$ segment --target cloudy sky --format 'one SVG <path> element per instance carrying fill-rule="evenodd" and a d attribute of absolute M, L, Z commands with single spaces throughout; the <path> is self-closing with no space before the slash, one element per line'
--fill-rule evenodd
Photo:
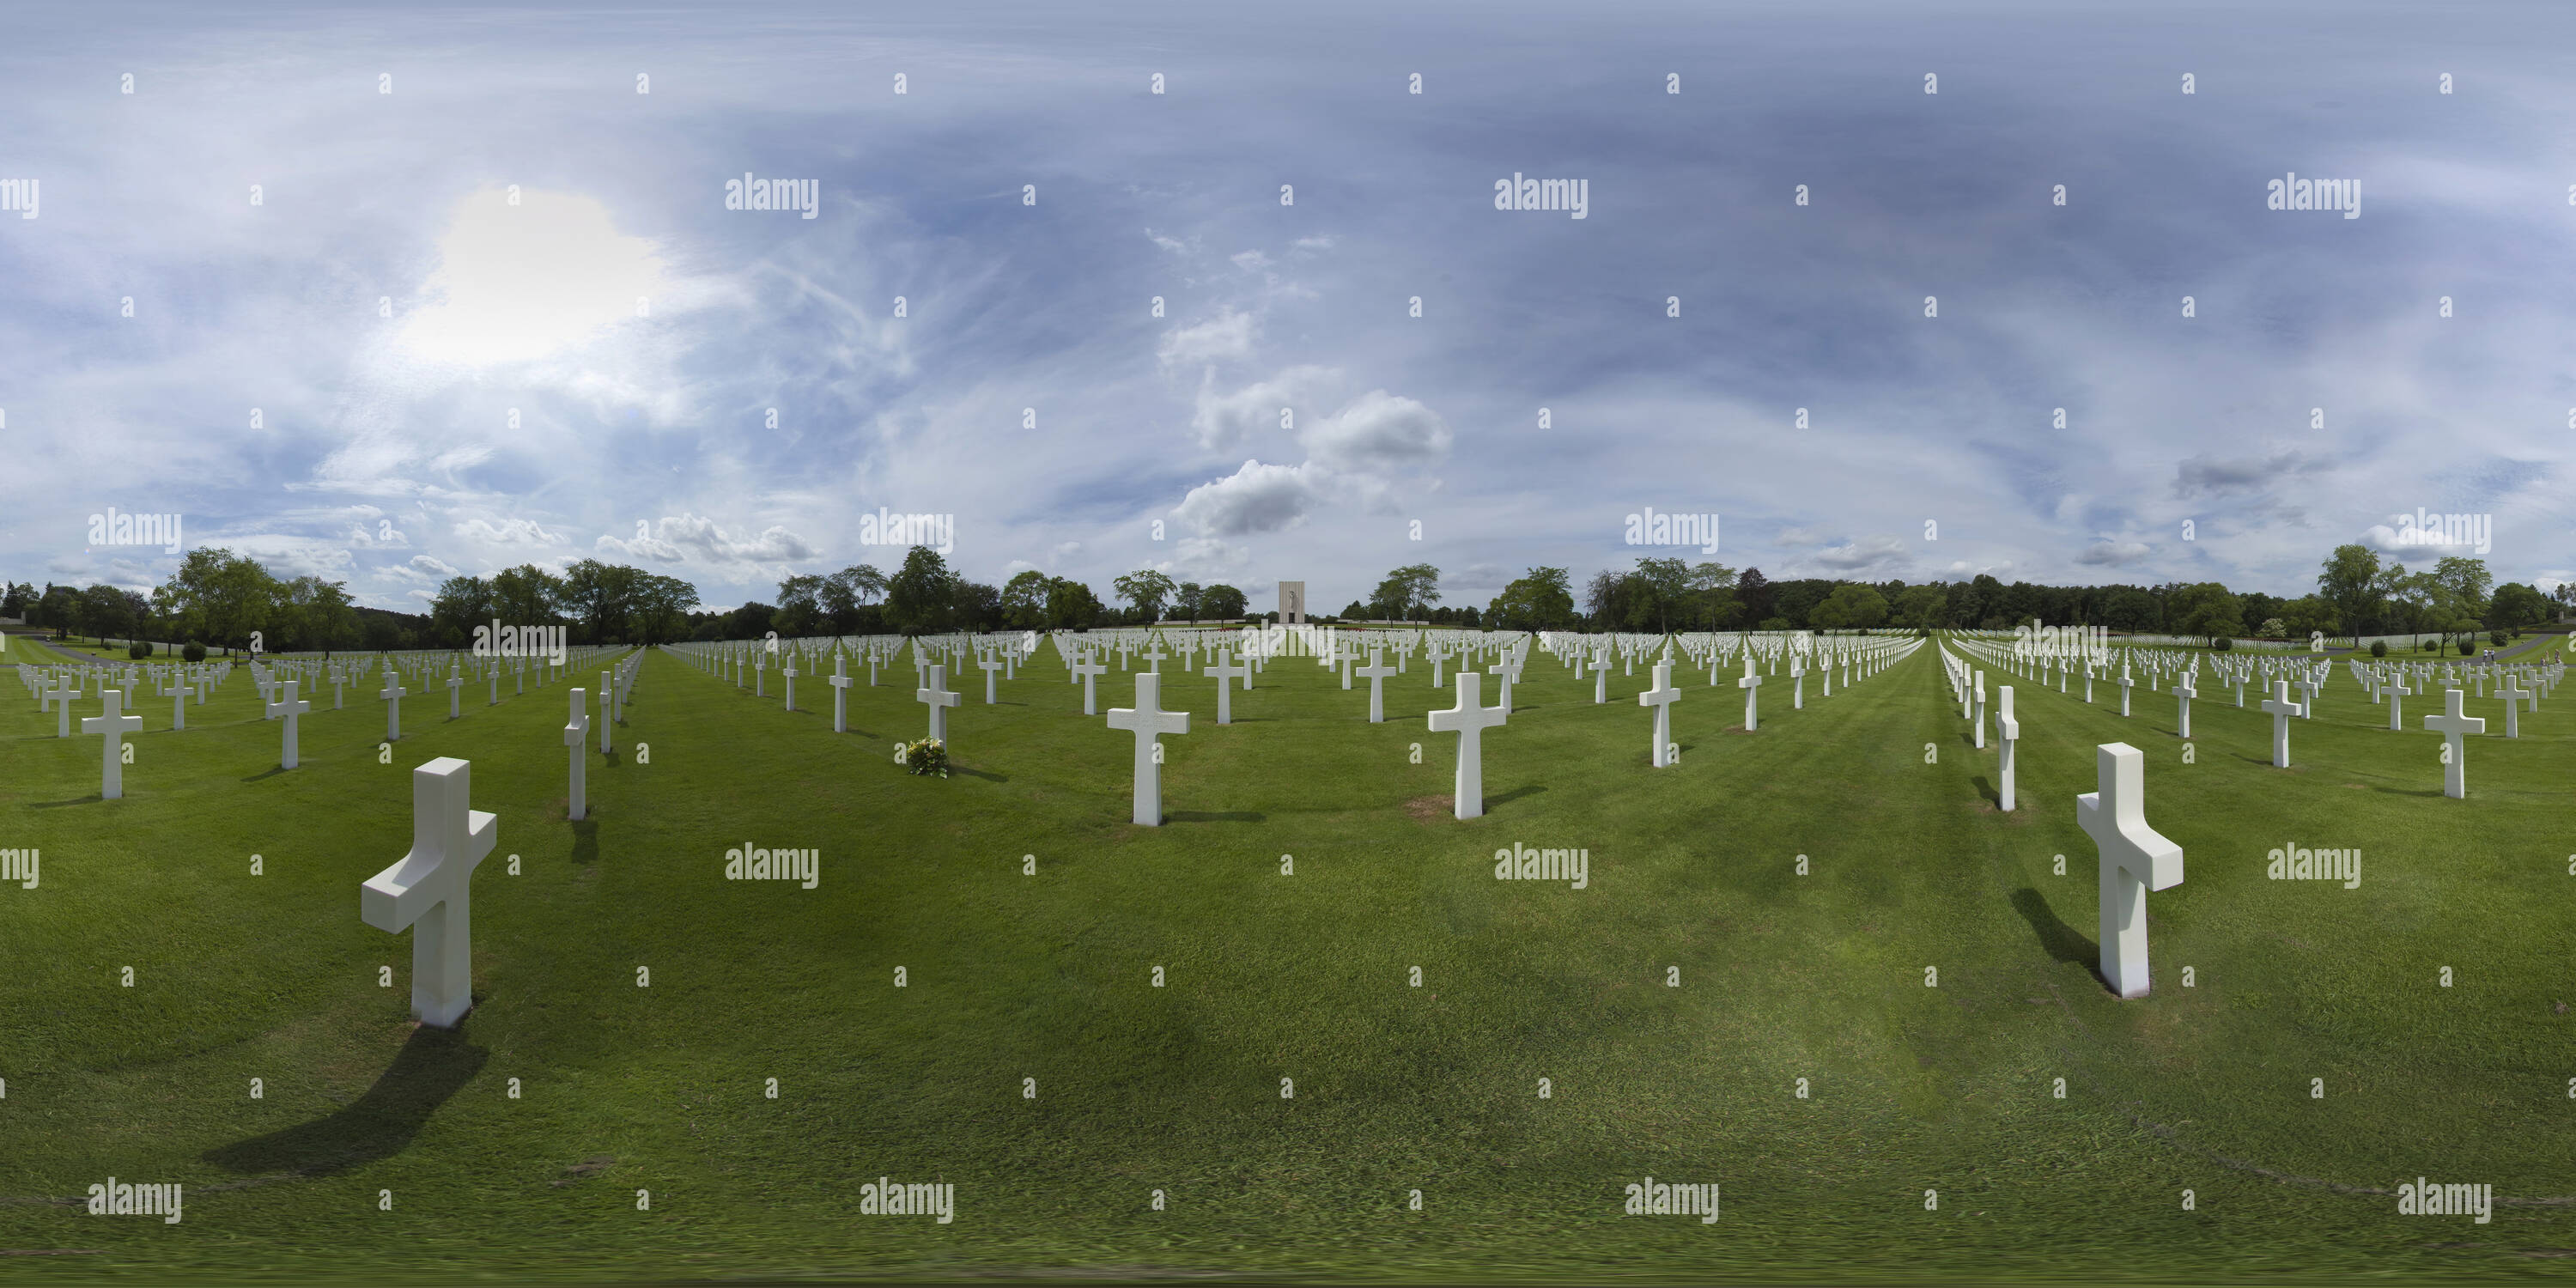
<path fill-rule="evenodd" d="M 1269 4 L 576 6 L 542 17 L 477 6 L 9 7 L 0 23 L 0 180 L 37 180 L 38 209 L 0 215 L 0 577 L 150 586 L 177 563 L 158 547 L 91 547 L 93 513 L 179 513 L 186 538 L 345 581 L 363 604 L 414 609 L 444 576 L 599 556 L 691 578 L 711 607 L 771 596 L 783 575 L 900 559 L 861 528 L 878 510 L 955 515 L 953 564 L 992 583 L 1030 566 L 1095 585 L 1141 565 L 1243 588 L 1262 609 L 1285 578 L 1333 608 L 1402 563 L 1437 564 L 1448 603 L 1483 603 L 1530 564 L 1592 570 L 1671 553 L 1770 574 L 2146 583 L 2183 578 L 2298 594 L 2332 545 L 2371 540 L 2416 564 L 2392 517 L 2421 510 L 2490 516 L 2498 579 L 2576 577 L 2566 459 L 2575 432 L 2576 6 L 2536 5 L 1853 5 Z M 1629 513 L 1720 514 L 1718 554 L 1625 545 Z M 2266 209 L 2267 182 L 2287 175 L 2356 181 L 2359 215 Z M 1585 212 L 1496 210 L 1498 178 L 1582 179 Z M 815 212 L 727 209 L 726 183 L 811 180 Z"/>

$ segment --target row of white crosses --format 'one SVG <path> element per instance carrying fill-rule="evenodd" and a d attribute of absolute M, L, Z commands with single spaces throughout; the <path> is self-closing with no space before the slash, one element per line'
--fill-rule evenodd
<path fill-rule="evenodd" d="M 2098 943 L 2100 976 L 2119 998 L 2143 997 L 2151 991 L 2145 897 L 2149 891 L 2169 889 L 2184 880 L 2183 850 L 2149 826 L 2144 818 L 2144 754 L 2127 743 L 2097 745 L 2097 789 L 2076 797 L 2078 823 L 2097 846 L 2099 897 Z M 2001 801 L 2005 811 L 2014 809 L 2011 758 L 2019 733 L 2012 712 L 2013 686 L 2002 686 L 1999 717 L 2002 733 Z M 1965 692 L 1968 664 L 1946 656 L 1945 667 L 1956 692 Z M 1991 643 L 1962 638 L 1962 648 L 1997 661 Z"/>
<path fill-rule="evenodd" d="M 2292 681 L 2283 677 L 2272 680 L 2273 696 L 2258 704 L 2273 720 L 2273 767 L 2290 767 L 2289 721 L 2313 718 L 2316 697 L 2328 673 L 2324 664 L 2302 659 L 2264 659 L 2260 667 L 2269 674 L 2299 674 L 2306 700 L 2293 702 L 2289 694 Z M 2484 733 L 2486 720 L 2466 715 L 2464 690 L 2454 687 L 2445 689 L 2445 708 L 2440 714 L 2421 717 L 2423 730 L 2443 735 L 2444 795 L 2452 799 L 2465 798 L 2465 735 Z M 2385 690 L 2391 709 L 2390 729 L 2403 730 L 2401 699 L 2417 691 L 2406 688 L 2407 666 L 2390 671 Z M 2177 666 L 2178 733 L 2190 737 L 2190 700 L 2197 695 L 2188 670 Z M 2509 736 L 2518 736 L 2516 702 L 2537 699 L 2508 676 L 2498 694 L 2506 700 Z M 2418 672 L 2427 683 L 2434 679 L 2428 666 Z M 2375 680 L 2381 673 L 2374 668 L 2366 673 Z M 2123 714 L 2127 715 L 2125 688 Z"/>

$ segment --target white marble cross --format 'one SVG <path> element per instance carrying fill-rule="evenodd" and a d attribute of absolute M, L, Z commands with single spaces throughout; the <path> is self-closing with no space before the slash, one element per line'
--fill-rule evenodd
<path fill-rule="evenodd" d="M 1975 671 L 1973 693 L 1974 715 L 1974 747 L 1982 750 L 1986 744 L 1985 727 L 1986 721 L 1987 695 L 1984 670 Z"/>
<path fill-rule="evenodd" d="M 846 705 L 847 691 L 854 682 L 854 678 L 846 674 L 844 655 L 836 651 L 834 657 L 835 669 L 833 674 L 827 681 L 834 689 L 834 732 L 839 733 L 846 732 Z"/>
<path fill-rule="evenodd" d="M 2534 697 L 2536 691 L 2520 688 L 2518 675 L 2508 674 L 2499 678 L 2496 689 L 2496 696 L 2504 699 L 2506 726 L 2505 736 L 2509 739 L 2518 739 L 2518 713 L 2520 700 Z"/>
<path fill-rule="evenodd" d="M 2190 715 L 2192 699 L 2198 695 L 2192 676 L 2188 672 L 2178 679 L 2174 691 L 2179 703 L 2179 736 L 2187 739 L 2191 737 Z"/>
<path fill-rule="evenodd" d="M 999 659 L 989 656 L 980 656 L 977 665 L 985 673 L 986 685 L 985 705 L 996 705 L 996 672 L 1003 664 Z"/>
<path fill-rule="evenodd" d="M 103 714 L 97 717 L 84 717 L 81 722 L 81 731 L 84 735 L 96 733 L 103 736 L 102 782 L 102 800 L 120 799 L 122 795 L 122 754 L 124 733 L 141 731 L 143 720 L 139 715 L 122 714 L 122 690 L 102 690 Z"/>
<path fill-rule="evenodd" d="M 1383 682 L 1385 678 L 1394 674 L 1395 670 L 1384 665 L 1380 650 L 1372 646 L 1368 665 L 1356 669 L 1354 673 L 1368 679 L 1370 684 L 1369 711 L 1369 723 L 1383 723 Z"/>
<path fill-rule="evenodd" d="M 945 710 L 962 704 L 962 695 L 946 689 L 944 665 L 928 665 L 925 670 L 925 684 L 916 691 L 916 700 L 928 706 L 929 738 L 946 743 Z"/>
<path fill-rule="evenodd" d="M 2303 691 L 2302 718 L 2312 720 L 2316 704 L 2316 696 L 2323 683 L 2313 674 L 2303 678 L 2296 683 Z"/>
<path fill-rule="evenodd" d="M 1136 704 L 1133 708 L 1112 708 L 1107 715 L 1107 727 L 1131 732 L 1134 736 L 1134 780 L 1132 822 L 1141 826 L 1159 826 L 1162 820 L 1160 770 L 1163 757 L 1156 737 L 1162 733 L 1187 734 L 1190 716 L 1187 712 L 1165 712 L 1159 706 L 1159 674 L 1151 671 L 1134 675 Z"/>
<path fill-rule="evenodd" d="M 1482 816 L 1481 731 L 1505 724 L 1508 713 L 1502 706 L 1488 708 L 1481 705 L 1481 674 L 1461 670 L 1455 677 L 1455 703 L 1452 708 L 1429 712 L 1429 727 L 1432 732 L 1453 732 L 1459 735 L 1457 762 L 1453 786 L 1453 814 L 1461 820 Z"/>
<path fill-rule="evenodd" d="M 1796 655 L 1791 661 L 1791 677 L 1793 681 L 1793 710 L 1803 710 L 1803 680 L 1806 672 L 1805 657 Z"/>
<path fill-rule="evenodd" d="M 2387 687 L 2386 691 L 2389 696 L 2390 714 L 2389 730 L 2394 731 L 2403 731 L 2402 716 L 2402 699 L 2417 691 L 2408 689 L 2402 669 Z"/>
<path fill-rule="evenodd" d="M 408 692 L 399 686 L 396 672 L 389 667 L 383 674 L 383 688 L 378 696 L 388 702 L 388 729 L 386 740 L 390 742 L 400 739 L 399 700 Z"/>
<path fill-rule="evenodd" d="M 364 882 L 361 891 L 361 917 L 368 925 L 392 933 L 413 929 L 412 1014 L 426 1025 L 454 1028 L 471 1006 L 470 887 L 473 870 L 494 847 L 498 830 L 494 814 L 470 809 L 470 763 L 464 760 L 440 757 L 414 769 L 414 842 L 403 859 Z"/>
<path fill-rule="evenodd" d="M 2117 683 L 2121 691 L 2121 714 L 2124 719 L 2130 716 L 2131 693 L 2135 682 L 2124 659 L 2123 672 Z"/>
<path fill-rule="evenodd" d="M 184 669 L 179 671 L 177 683 L 172 692 L 174 699 L 174 715 L 172 729 L 184 731 L 187 700 L 192 694 L 200 692 L 203 686 L 201 682 L 198 688 L 192 689 L 188 683 L 189 677 Z"/>
<path fill-rule="evenodd" d="M 2300 705 L 2288 699 L 2288 681 L 2275 680 L 2275 696 L 2262 702 L 2260 708 L 2274 717 L 2273 764 L 2275 768 L 2286 768 L 2290 765 L 2288 743 L 2288 720 L 2302 713 Z"/>
<path fill-rule="evenodd" d="M 281 694 L 279 700 L 265 705 L 269 719 L 283 718 L 281 768 L 294 770 L 299 765 L 298 716 L 311 711 L 311 702 L 298 699 L 298 680 L 287 680 L 280 686 Z"/>
<path fill-rule="evenodd" d="M 450 693 L 451 706 L 450 719 L 456 719 L 461 715 L 460 700 L 460 690 L 465 681 L 461 673 L 455 666 L 451 664 L 451 674 L 447 682 Z"/>
<path fill-rule="evenodd" d="M 2150 990 L 2145 896 L 2148 890 L 2165 890 L 2183 881 L 2183 850 L 2144 823 L 2143 753 L 2123 742 L 2097 746 L 2097 791 L 2077 796 L 2079 825 L 2096 842 L 2100 865 L 2100 964 L 2102 977 L 2122 999 L 2145 996 Z"/>
<path fill-rule="evenodd" d="M 786 658 L 783 665 L 783 676 L 785 683 L 784 709 L 791 712 L 795 710 L 795 681 L 798 675 L 795 665 L 795 656 L 792 650 Z"/>
<path fill-rule="evenodd" d="M 2018 722 L 2014 712 L 2014 687 L 2002 686 L 1999 691 L 1997 719 L 1999 743 L 1999 803 L 2001 812 L 2013 812 L 2016 807 L 2015 751 L 2018 738 Z"/>
<path fill-rule="evenodd" d="M 2442 715 L 2422 717 L 2425 730 L 2443 733 L 2446 739 L 2445 780 L 2444 794 L 2452 799 L 2463 799 L 2465 794 L 2465 751 L 2462 739 L 2464 734 L 2483 733 L 2486 722 L 2483 718 L 2465 716 L 2463 709 L 2464 694 L 2459 688 L 2446 689 L 2446 711 Z"/>
<path fill-rule="evenodd" d="M 569 750 L 569 792 L 568 821 L 580 821 L 586 817 L 586 749 L 589 719 L 585 710 L 585 691 L 579 687 L 569 690 L 569 719 L 562 732 L 563 741 Z"/>
<path fill-rule="evenodd" d="M 1212 658 L 1213 665 L 1203 670 L 1203 676 L 1217 680 L 1217 725 L 1230 725 L 1230 705 L 1231 679 L 1249 679 L 1249 667 L 1244 663 L 1231 660 L 1225 652 L 1217 651 Z"/>
<path fill-rule="evenodd" d="M 1107 671 L 1105 663 L 1088 654 L 1083 654 L 1068 669 L 1080 678 L 1084 693 L 1084 713 L 1086 717 L 1095 715 L 1095 678 Z M 1222 717 L 1219 723 L 1227 723 Z"/>
<path fill-rule="evenodd" d="M 1654 707 L 1651 762 L 1654 767 L 1667 767 L 1674 762 L 1670 723 L 1670 705 L 1682 695 L 1670 682 L 1671 662 L 1659 661 L 1654 664 L 1651 688 L 1637 695 L 1640 705 Z"/>
<path fill-rule="evenodd" d="M 1758 729 L 1758 687 L 1765 682 L 1763 677 L 1756 674 L 1753 656 L 1748 649 L 1743 659 L 1744 673 L 1737 681 L 1737 687 L 1744 690 L 1746 702 L 1744 728 L 1749 732 Z"/>

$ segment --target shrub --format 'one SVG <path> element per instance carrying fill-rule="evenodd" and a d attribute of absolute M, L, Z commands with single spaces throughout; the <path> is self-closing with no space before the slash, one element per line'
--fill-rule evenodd
<path fill-rule="evenodd" d="M 2386 658 L 2388 651 L 2386 640 L 2374 640 L 2370 647 L 2370 653 L 2375 658 Z"/>
<path fill-rule="evenodd" d="M 2478 645 L 2474 638 L 2463 638 L 2458 643 L 2458 652 L 2465 656 L 2474 654 Z"/>
<path fill-rule="evenodd" d="M 2212 644 L 2213 651 L 2232 651 L 2233 643 L 2232 637 L 2221 636 L 2213 639 Z"/>
<path fill-rule="evenodd" d="M 911 775 L 935 775 L 944 778 L 949 776 L 948 753 L 942 740 L 926 739 L 903 744 L 897 759 Z"/>
<path fill-rule="evenodd" d="M 129 642 L 127 653 L 130 659 L 144 659 L 153 655 L 154 649 L 150 643 L 142 640 L 134 640 Z"/>
<path fill-rule="evenodd" d="M 2490 642 L 2495 645 L 2501 646 L 2509 643 L 2509 637 L 2506 630 L 2499 628 L 2490 632 Z"/>
<path fill-rule="evenodd" d="M 202 643 L 191 639 L 180 648 L 180 656 L 189 663 L 199 663 L 205 660 L 207 650 Z"/>

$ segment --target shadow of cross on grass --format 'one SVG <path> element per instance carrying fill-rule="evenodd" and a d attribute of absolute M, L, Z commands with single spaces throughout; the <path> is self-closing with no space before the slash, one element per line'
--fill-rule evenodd
<path fill-rule="evenodd" d="M 385 1073 L 354 1103 L 323 1118 L 205 1152 L 203 1160 L 240 1174 L 288 1172 L 321 1177 L 395 1155 L 407 1148 L 431 1114 L 476 1075 L 488 1059 L 488 1049 L 468 1043 L 460 1031 L 423 1026 L 416 1029 Z"/>
<path fill-rule="evenodd" d="M 2012 896 L 2011 903 L 2031 926 L 2043 946 L 2054 960 L 2082 966 L 2108 990 L 2100 972 L 2100 946 L 2061 920 L 2035 888 L 2023 887 Z"/>

